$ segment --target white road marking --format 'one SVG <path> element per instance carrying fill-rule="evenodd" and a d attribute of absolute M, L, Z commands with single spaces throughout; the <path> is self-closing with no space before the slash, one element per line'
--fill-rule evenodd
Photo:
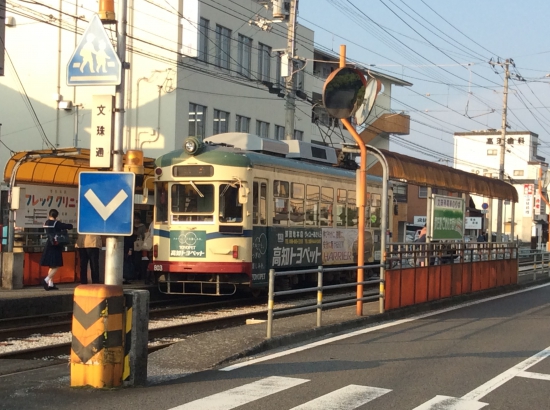
<path fill-rule="evenodd" d="M 542 380 L 546 380 L 550 381 L 550 376 L 549 374 L 545 374 L 534 372 L 529 372 L 525 371 L 519 374 L 518 373 L 518 377 L 528 378 Z"/>
<path fill-rule="evenodd" d="M 272 376 L 238 387 L 200 399 L 169 409 L 170 410 L 229 410 L 284 390 L 285 390 L 310 381 L 305 379 Z"/>
<path fill-rule="evenodd" d="M 426 313 L 408 318 L 369 327 L 359 330 L 322 340 L 294 348 L 238 363 L 219 369 L 221 371 L 230 371 L 252 365 L 258 363 L 274 359 L 338 341 L 392 327 L 441 314 L 463 308 L 523 293 L 550 286 L 550 283 L 544 284 L 516 291 L 458 305 L 447 308 Z"/>
<path fill-rule="evenodd" d="M 105 206 L 103 203 L 90 188 L 84 195 L 89 202 L 102 218 L 105 222 L 109 218 L 128 197 L 128 194 L 124 190 L 120 190 L 116 196 Z"/>
<path fill-rule="evenodd" d="M 315 399 L 296 407 L 290 410 L 317 410 L 321 409 L 342 410 L 353 410 L 391 391 L 391 390 L 382 388 L 354 385 L 349 385 L 345 387 L 332 392 Z"/>
<path fill-rule="evenodd" d="M 514 377 L 521 375 L 526 370 L 550 356 L 550 347 L 547 348 L 507 370 L 475 389 L 463 396 L 463 399 L 472 400 L 479 400 Z"/>
<path fill-rule="evenodd" d="M 489 404 L 475 401 L 465 400 L 461 398 L 457 398 L 446 396 L 439 395 L 427 402 L 417 407 L 412 410 L 477 410 L 483 408 Z"/>

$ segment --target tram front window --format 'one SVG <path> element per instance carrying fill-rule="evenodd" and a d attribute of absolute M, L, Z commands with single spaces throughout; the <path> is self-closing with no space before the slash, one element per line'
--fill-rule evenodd
<path fill-rule="evenodd" d="M 196 184 L 192 182 L 188 183 L 173 184 L 171 188 L 171 208 L 173 221 L 184 222 L 196 221 L 197 222 L 204 222 L 213 221 L 214 203 L 214 186 L 210 184 Z"/>
<path fill-rule="evenodd" d="M 223 184 L 219 188 L 219 221 L 223 223 L 239 223 L 243 221 L 243 206 L 239 202 L 238 195 L 239 185 Z"/>

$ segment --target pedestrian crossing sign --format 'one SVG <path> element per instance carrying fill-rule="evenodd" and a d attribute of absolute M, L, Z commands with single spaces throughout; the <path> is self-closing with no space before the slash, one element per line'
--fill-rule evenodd
<path fill-rule="evenodd" d="M 116 53 L 101 21 L 98 15 L 94 15 L 82 37 L 81 42 L 75 50 L 67 66 L 67 85 L 71 86 L 82 85 L 90 86 L 117 85 L 121 84 L 121 62 Z"/>

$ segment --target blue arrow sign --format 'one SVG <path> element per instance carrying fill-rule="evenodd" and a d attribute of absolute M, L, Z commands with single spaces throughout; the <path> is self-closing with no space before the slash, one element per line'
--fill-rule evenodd
<path fill-rule="evenodd" d="M 120 172 L 80 172 L 79 179 L 78 222 L 77 227 L 78 232 L 84 234 L 113 235 L 130 236 L 133 232 L 134 189 L 135 179 L 134 173 Z"/>
<path fill-rule="evenodd" d="M 100 19 L 96 14 L 95 14 L 83 35 L 80 43 L 75 50 L 67 66 L 67 83 L 69 86 L 82 85 L 119 85 L 121 82 L 121 63 L 115 51 Z"/>

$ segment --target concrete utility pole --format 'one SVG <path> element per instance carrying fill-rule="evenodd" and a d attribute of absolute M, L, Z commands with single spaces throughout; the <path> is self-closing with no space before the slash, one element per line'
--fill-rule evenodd
<path fill-rule="evenodd" d="M 506 148 L 506 137 L 507 115 L 508 84 L 508 82 L 510 75 L 509 70 L 510 60 L 508 58 L 502 65 L 504 66 L 505 72 L 503 95 L 502 130 L 501 128 L 500 155 L 499 180 L 504 181 L 504 176 L 505 152 Z M 499 198 L 497 208 L 497 233 L 496 242 L 502 242 L 503 224 L 503 200 Z M 488 235 L 491 235 L 490 231 Z"/>
<path fill-rule="evenodd" d="M 126 34 L 127 16 L 127 0 L 119 1 L 117 32 L 117 54 L 120 60 L 122 66 L 121 73 L 121 83 L 115 87 L 115 119 L 112 161 L 113 165 L 111 169 L 115 172 L 119 172 L 123 171 L 123 143 L 125 91 Z M 106 239 L 105 280 L 105 285 L 117 285 L 122 286 L 123 278 L 123 236 L 112 236 Z"/>
<path fill-rule="evenodd" d="M 295 106 L 294 76 L 295 78 L 294 69 L 295 43 L 295 39 L 297 16 L 298 0 L 290 0 L 290 12 L 288 25 L 287 46 L 288 63 L 290 72 L 288 76 L 285 79 L 285 89 L 286 87 L 285 104 L 286 113 L 285 120 L 285 140 L 290 140 L 294 139 L 294 132 L 295 112 L 296 104 Z"/>

